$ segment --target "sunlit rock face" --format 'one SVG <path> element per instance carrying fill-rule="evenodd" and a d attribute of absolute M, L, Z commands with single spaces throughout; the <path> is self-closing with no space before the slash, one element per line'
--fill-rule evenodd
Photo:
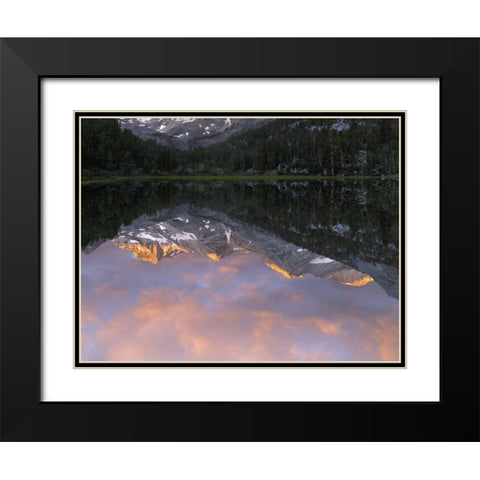
<path fill-rule="evenodd" d="M 292 279 L 301 277 L 307 274 L 329 279 L 348 286 L 360 287 L 374 280 L 370 275 L 356 270 L 342 263 L 287 242 L 267 232 L 230 218 L 219 212 L 187 206 L 181 206 L 160 212 L 154 217 L 140 217 L 129 226 L 121 228 L 120 235 L 112 240 L 120 248 L 128 250 L 142 260 L 155 264 L 164 257 L 170 257 L 182 253 L 195 253 L 217 261 L 235 252 L 248 253 L 252 252 L 260 256 L 267 266 L 286 278 Z"/>
<path fill-rule="evenodd" d="M 259 127 L 273 120 L 264 118 L 189 118 L 185 117 L 177 118 L 143 118 L 123 118 L 118 121 L 121 128 L 130 130 L 137 136 L 143 139 L 153 139 L 158 143 L 180 150 L 189 150 L 195 147 L 206 147 L 226 140 L 230 137 Z"/>
<path fill-rule="evenodd" d="M 335 272 L 331 274 L 327 274 L 325 277 L 336 281 L 345 285 L 354 286 L 356 287 L 363 286 L 374 280 L 371 276 L 355 270 L 346 268 L 340 271 Z"/>
<path fill-rule="evenodd" d="M 299 276 L 290 274 L 289 272 L 280 267 L 280 266 L 273 263 L 265 262 L 268 267 L 284 276 L 286 278 L 298 278 L 304 275 L 301 275 Z"/>
<path fill-rule="evenodd" d="M 119 248 L 131 251 L 136 256 L 142 260 L 155 264 L 164 256 L 173 256 L 182 252 L 190 253 L 187 249 L 181 247 L 173 243 L 164 245 L 152 244 L 117 243 Z"/>

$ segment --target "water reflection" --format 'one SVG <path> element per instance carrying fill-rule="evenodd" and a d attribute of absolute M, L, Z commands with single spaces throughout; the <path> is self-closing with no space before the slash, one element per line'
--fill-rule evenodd
<path fill-rule="evenodd" d="M 163 258 L 158 264 L 142 261 L 129 251 L 120 249 L 112 242 L 107 242 L 88 255 L 82 254 L 82 361 L 373 361 L 398 361 L 398 301 L 388 296 L 375 281 L 360 287 L 352 287 L 308 274 L 300 278 L 287 278 L 268 267 L 260 256 L 235 252 L 217 262 L 195 253 Z"/>
<path fill-rule="evenodd" d="M 225 182 L 127 182 L 82 187 L 81 360 L 90 361 L 397 361 L 399 340 L 398 283 L 398 242 L 399 238 L 398 181 Z"/>
<path fill-rule="evenodd" d="M 137 258 L 155 264 L 163 258 L 170 257 L 184 253 L 196 253 L 207 257 L 212 260 L 218 261 L 236 252 L 258 254 L 267 266 L 287 278 L 301 277 L 309 273 L 315 276 L 329 278 L 349 286 L 362 286 L 374 280 L 369 275 L 355 270 L 342 263 L 287 242 L 263 229 L 258 228 L 244 222 L 234 220 L 223 213 L 204 208 L 200 209 L 189 205 L 183 205 L 157 212 L 155 217 L 142 216 L 129 226 L 125 226 L 113 241 L 119 248 L 132 252 Z"/>

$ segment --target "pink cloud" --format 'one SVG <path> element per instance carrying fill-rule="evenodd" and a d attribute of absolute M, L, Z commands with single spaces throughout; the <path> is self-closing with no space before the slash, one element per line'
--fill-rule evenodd
<path fill-rule="evenodd" d="M 183 266 L 181 256 L 163 260 L 163 265 L 152 265 L 141 262 L 132 262 L 135 267 L 144 269 L 132 275 L 115 275 L 113 261 L 111 279 L 120 279 L 114 284 L 94 283 L 92 277 L 90 290 L 82 293 L 82 320 L 84 324 L 82 344 L 96 346 L 85 350 L 85 360 L 144 361 L 265 361 L 398 360 L 398 320 L 393 312 L 373 301 L 365 307 L 366 296 L 361 292 L 375 292 L 375 284 L 354 289 L 326 280 L 311 278 L 288 280 L 266 267 L 253 255 L 239 255 L 215 262 L 209 259 L 188 258 Z"/>
<path fill-rule="evenodd" d="M 96 312 L 87 308 L 82 306 L 81 313 L 81 320 L 83 323 L 87 323 L 96 321 L 98 317 L 97 316 Z"/>

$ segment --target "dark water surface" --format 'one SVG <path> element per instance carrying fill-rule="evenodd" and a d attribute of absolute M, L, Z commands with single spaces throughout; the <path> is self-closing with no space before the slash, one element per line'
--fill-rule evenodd
<path fill-rule="evenodd" d="M 398 287 L 399 229 L 398 182 L 394 180 L 354 181 L 152 181 L 83 185 L 81 202 L 82 251 L 81 256 L 81 341 L 82 361 L 397 361 L 399 337 Z"/>

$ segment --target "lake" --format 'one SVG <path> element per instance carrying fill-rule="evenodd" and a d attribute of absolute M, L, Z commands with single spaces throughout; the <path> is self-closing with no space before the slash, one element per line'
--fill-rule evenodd
<path fill-rule="evenodd" d="M 399 187 L 396 179 L 254 180 L 156 180 L 83 184 L 81 197 L 81 361 L 132 362 L 395 362 L 399 360 Z"/>

